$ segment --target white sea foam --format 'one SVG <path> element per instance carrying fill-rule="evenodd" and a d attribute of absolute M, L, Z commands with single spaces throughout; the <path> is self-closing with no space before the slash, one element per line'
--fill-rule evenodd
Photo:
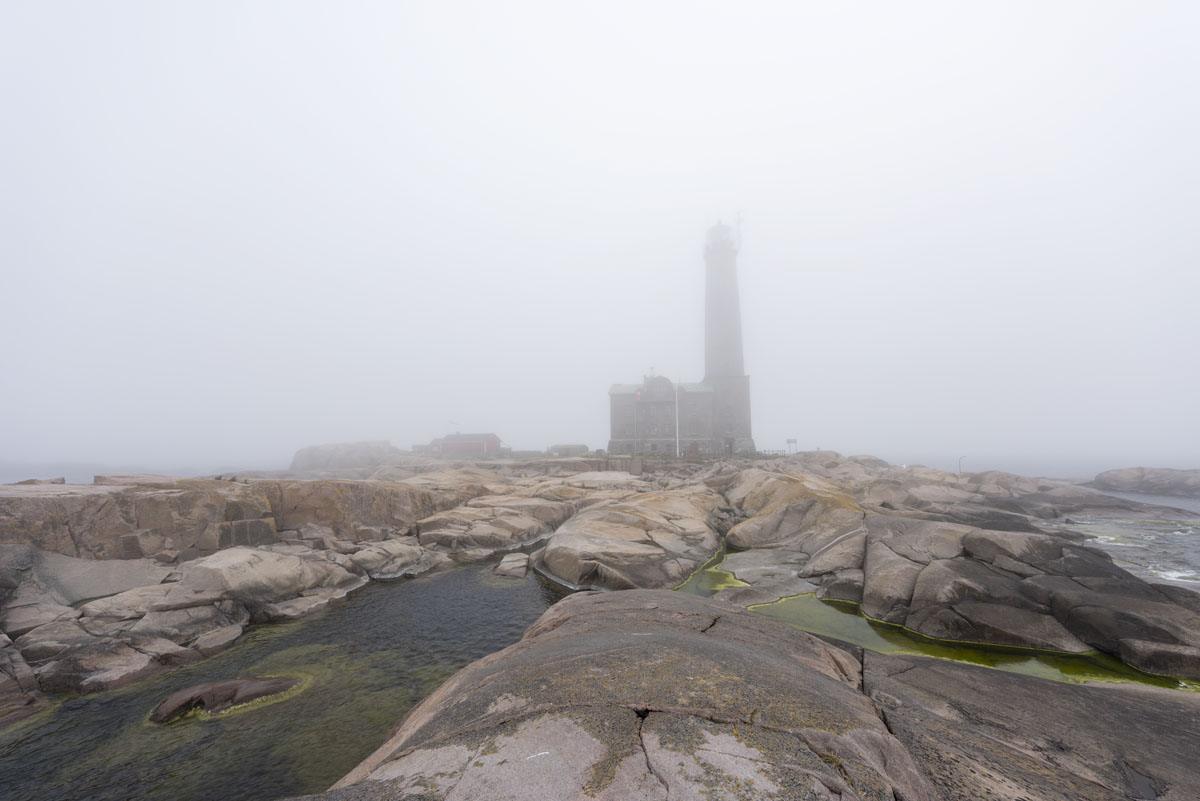
<path fill-rule="evenodd" d="M 1193 571 L 1189 570 L 1162 570 L 1152 569 L 1153 574 L 1163 579 L 1193 583 L 1200 583 L 1200 576 Z"/>

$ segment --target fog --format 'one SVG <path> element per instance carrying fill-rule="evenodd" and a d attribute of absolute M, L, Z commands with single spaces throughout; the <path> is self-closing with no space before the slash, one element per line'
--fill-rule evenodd
<path fill-rule="evenodd" d="M 494 431 L 516 449 L 540 449 L 562 440 L 607 445 L 608 387 L 651 372 L 694 382 L 703 376 L 704 231 L 717 220 L 741 221 L 740 282 L 755 439 L 760 448 L 817 447 L 944 466 L 1075 476 L 1124 465 L 1200 467 L 1199 271 L 1200 7 L 1193 3 L 671 3 L 287 3 L 4 3 L 0 45 L 0 462 L 82 461 L 174 470 L 285 466 L 295 448 L 321 442 L 388 439 L 405 448 L 451 431 Z"/>

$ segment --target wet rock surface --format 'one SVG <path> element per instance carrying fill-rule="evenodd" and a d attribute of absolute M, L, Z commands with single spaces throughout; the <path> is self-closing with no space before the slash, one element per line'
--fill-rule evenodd
<path fill-rule="evenodd" d="M 279 677 L 262 678 L 248 677 L 215 682 L 209 682 L 182 689 L 165 698 L 150 714 L 150 720 L 155 723 L 166 723 L 196 710 L 212 713 L 220 712 L 248 702 L 287 691 L 300 683 L 298 679 Z"/>

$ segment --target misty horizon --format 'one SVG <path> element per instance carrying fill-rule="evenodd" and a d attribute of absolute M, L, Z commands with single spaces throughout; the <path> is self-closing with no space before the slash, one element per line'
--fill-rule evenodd
<path fill-rule="evenodd" d="M 562 441 L 607 446 L 610 386 L 655 374 L 689 382 L 704 373 L 704 231 L 719 220 L 742 223 L 738 273 L 755 442 L 761 450 L 820 448 L 913 464 L 1081 478 L 1122 466 L 1200 468 L 1200 373 L 1196 362 L 1200 184 L 1199 54 L 1190 41 L 1200 9 L 1183 3 L 1136 10 L 1109 4 L 1008 4 L 996 10 L 935 3 L 870 11 L 764 5 L 753 12 L 675 3 L 623 14 L 619 9 L 366 4 L 334 14 L 313 3 L 184 8 L 131 3 L 118 10 L 83 4 L 13 6 L 0 36 L 6 143 L 0 156 L 0 343 L 0 473 L 14 481 L 25 466 L 83 464 L 174 472 L 285 468 L 296 449 L 322 443 L 385 439 L 404 449 L 454 431 L 493 431 L 515 450 L 540 450 Z"/>

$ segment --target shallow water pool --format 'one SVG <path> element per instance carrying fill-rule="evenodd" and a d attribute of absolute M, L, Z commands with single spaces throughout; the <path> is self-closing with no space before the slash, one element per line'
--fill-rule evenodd
<path fill-rule="evenodd" d="M 0 796 L 6 801 L 123 801 L 127 799 L 255 801 L 324 790 L 380 745 L 407 711 L 461 666 L 519 640 L 525 628 L 564 593 L 533 574 L 522 580 L 495 576 L 487 564 L 408 580 L 372 584 L 352 595 L 345 604 L 303 621 L 255 628 L 224 654 L 120 690 L 63 699 L 54 709 L 0 732 Z M 284 675 L 302 678 L 305 688 L 274 703 L 263 703 L 209 718 L 194 717 L 164 726 L 149 724 L 147 714 L 165 695 L 193 684 L 247 675 Z"/>

